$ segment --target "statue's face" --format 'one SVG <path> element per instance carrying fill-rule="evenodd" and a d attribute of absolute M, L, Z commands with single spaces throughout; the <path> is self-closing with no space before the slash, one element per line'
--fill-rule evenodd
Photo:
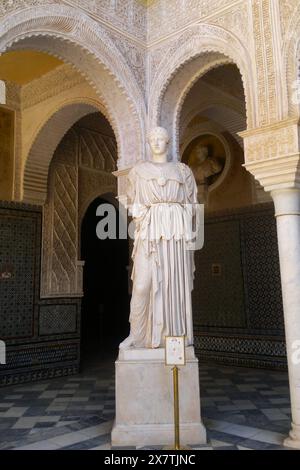
<path fill-rule="evenodd" d="M 161 155 L 166 153 L 168 145 L 168 139 L 166 135 L 165 135 L 161 132 L 153 132 L 149 137 L 149 142 L 152 152 L 153 156 L 157 155 Z"/>
<path fill-rule="evenodd" d="M 194 151 L 195 153 L 195 155 L 199 163 L 201 163 L 204 161 L 205 161 L 208 156 L 208 148 L 204 146 L 200 145 L 196 147 Z"/>

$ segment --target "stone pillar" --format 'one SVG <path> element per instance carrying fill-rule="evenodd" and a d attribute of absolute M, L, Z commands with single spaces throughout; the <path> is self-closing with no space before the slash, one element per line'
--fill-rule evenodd
<path fill-rule="evenodd" d="M 289 436 L 284 442 L 284 446 L 300 449 L 300 366 L 298 353 L 300 337 L 300 150 L 299 146 L 300 138 L 299 118 L 291 118 L 260 128 L 248 130 L 238 134 L 244 139 L 245 159 L 245 167 L 273 198 L 277 223 L 277 229 L 283 302 L 287 355 L 292 416 L 291 431 Z"/>
<path fill-rule="evenodd" d="M 287 352 L 292 418 L 291 428 L 290 436 L 285 440 L 284 445 L 300 449 L 300 363 L 295 354 L 295 347 L 299 348 L 300 334 L 300 189 L 280 189 L 271 191 L 271 195 L 274 201 L 275 207 L 275 215 L 277 222 L 277 229 L 283 301 Z"/>

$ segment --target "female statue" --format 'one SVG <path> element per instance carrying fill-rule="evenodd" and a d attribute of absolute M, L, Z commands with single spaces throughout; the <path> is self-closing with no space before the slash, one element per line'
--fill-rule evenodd
<path fill-rule="evenodd" d="M 132 274 L 133 288 L 130 309 L 130 335 L 120 344 L 120 348 L 156 348 L 164 346 L 165 336 L 186 336 L 186 345 L 193 345 L 193 335 L 191 293 L 193 287 L 194 267 L 193 252 L 190 245 L 194 237 L 192 222 L 197 203 L 197 188 L 193 174 L 188 166 L 180 162 L 168 162 L 167 153 L 169 139 L 166 129 L 157 126 L 150 133 L 148 139 L 152 153 L 152 161 L 139 162 L 129 171 L 127 192 L 128 206 L 136 225 L 133 253 L 133 270 Z"/>

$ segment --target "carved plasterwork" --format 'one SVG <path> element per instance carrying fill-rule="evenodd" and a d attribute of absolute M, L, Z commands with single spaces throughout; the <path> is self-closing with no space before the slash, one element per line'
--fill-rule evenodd
<path fill-rule="evenodd" d="M 299 154 L 285 157 L 281 157 L 274 159 L 254 162 L 245 164 L 245 168 L 249 171 L 266 191 L 269 191 L 281 189 L 291 189 L 295 188 L 300 189 Z"/>
<path fill-rule="evenodd" d="M 115 138 L 92 130 L 79 127 L 76 131 L 78 140 L 78 154 L 79 176 L 79 221 L 81 221 L 88 207 L 95 198 L 104 193 L 110 193 L 117 194 L 117 179 L 112 173 L 117 169 L 117 150 Z"/>
<path fill-rule="evenodd" d="M 36 7 L 44 5 L 55 4 L 59 5 L 63 4 L 76 7 L 85 13 L 90 15 L 102 23 L 115 27 L 141 41 L 145 40 L 146 36 L 146 12 L 145 7 L 142 2 L 136 2 L 136 0 L 75 0 L 1 0 L 0 9 L 0 17 L 10 13 L 30 7 Z"/>
<path fill-rule="evenodd" d="M 6 81 L 6 96 L 7 106 L 15 111 L 15 120 L 14 143 L 14 177 L 13 192 L 12 196 L 13 200 L 19 200 L 21 192 L 21 186 L 20 182 L 22 177 L 22 165 L 21 158 L 22 146 L 21 117 L 21 86 L 11 82 Z"/>
<path fill-rule="evenodd" d="M 231 60 L 218 53 L 209 53 L 201 56 L 188 64 L 180 71 L 174 77 L 167 88 L 162 100 L 160 121 L 161 125 L 167 129 L 172 136 L 173 146 L 173 159 L 178 152 L 180 121 L 182 108 L 188 93 L 198 79 L 207 72 L 215 67 L 228 63 Z"/>
<path fill-rule="evenodd" d="M 159 0 L 148 8 L 148 38 L 149 42 L 153 42 L 173 32 L 181 29 L 192 22 L 203 20 L 210 17 L 218 11 L 231 7 L 233 1 L 223 0 L 170 0 L 167 2 L 164 0 Z M 239 1 L 238 6 L 240 7 L 243 1 Z"/>
<path fill-rule="evenodd" d="M 147 54 L 146 47 L 138 44 L 119 34 L 115 32 L 110 32 L 115 44 L 120 51 L 124 57 L 136 79 L 137 83 L 140 87 L 141 90 L 144 95 L 146 94 L 146 68 Z"/>
<path fill-rule="evenodd" d="M 253 30 L 255 45 L 255 53 L 256 71 L 258 87 L 257 86 L 259 117 L 258 125 L 263 126 L 275 122 L 283 118 L 284 108 L 281 70 L 282 66 L 280 53 L 281 43 L 281 31 L 279 25 L 279 13 L 277 1 L 263 0 L 253 0 L 252 5 Z"/>
<path fill-rule="evenodd" d="M 78 15 L 78 10 L 62 5 L 53 4 L 41 7 L 29 8 L 19 13 L 14 14 L 1 23 L 0 30 L 0 52 L 9 49 L 10 47 L 36 49 L 47 52 L 68 63 L 72 63 L 86 78 L 94 88 L 107 109 L 117 137 L 119 153 L 119 166 L 128 166 L 135 158 L 136 153 L 143 157 L 144 147 L 144 137 L 145 109 L 143 95 L 134 75 L 111 38 L 101 25 L 84 14 Z"/>
<path fill-rule="evenodd" d="M 66 0 L 64 3 L 75 6 L 83 10 L 88 14 L 90 14 L 99 21 L 104 22 L 117 28 L 141 41 L 145 41 L 146 37 L 146 11 L 144 3 L 133 0 L 83 0 Z"/>
<path fill-rule="evenodd" d="M 94 199 L 104 193 L 116 193 L 117 180 L 109 171 L 112 166 L 116 167 L 117 155 L 116 142 L 112 142 L 113 138 L 95 131 L 88 131 L 78 126 L 73 126 L 60 143 L 56 150 L 50 167 L 48 184 L 47 199 L 43 209 L 43 235 L 41 297 L 82 296 L 82 263 L 78 261 L 80 257 L 80 245 L 79 238 L 81 222 L 87 208 Z M 90 140 L 87 136 L 87 132 L 93 133 Z M 84 144 L 81 140 L 84 134 Z"/>
<path fill-rule="evenodd" d="M 113 174 L 101 171 L 94 171 L 91 169 L 84 169 L 80 168 L 79 171 L 80 191 L 79 192 L 79 221 L 81 222 L 90 204 L 98 197 L 102 194 L 111 193 L 117 196 L 117 179 L 113 175 Z"/>
<path fill-rule="evenodd" d="M 57 4 L 61 3 L 60 0 L 2 0 L 0 4 L 0 16 L 3 16 L 8 14 L 12 12 L 15 12 L 19 10 L 22 10 L 29 7 L 35 7 L 40 5 Z"/>
<path fill-rule="evenodd" d="M 21 86 L 12 82 L 6 81 L 6 102 L 7 106 L 8 106 L 16 111 L 20 111 L 21 107 Z"/>
<path fill-rule="evenodd" d="M 67 64 L 64 64 L 45 74 L 42 78 L 34 80 L 21 87 L 21 105 L 22 109 L 28 108 L 37 104 L 41 103 L 70 89 L 78 85 L 86 82 L 83 76 L 73 67 Z"/>
<path fill-rule="evenodd" d="M 76 144 L 70 132 L 68 139 L 64 139 L 63 144 L 59 150 L 65 156 L 53 161 L 49 177 L 48 200 L 44 207 L 43 214 L 44 219 L 43 228 L 42 271 L 41 284 L 41 296 L 51 297 L 52 296 L 75 295 L 78 293 L 77 284 L 77 264 L 78 210 L 78 170 L 76 150 Z"/>
<path fill-rule="evenodd" d="M 281 27 L 284 36 L 288 35 L 292 25 L 295 21 L 295 17 L 297 17 L 297 8 L 299 8 L 299 1 L 297 0 L 280 0 L 279 3 L 280 15 L 281 23 Z"/>
<path fill-rule="evenodd" d="M 292 16 L 284 21 L 285 33 L 285 37 L 283 53 L 284 69 L 286 76 L 286 89 L 288 100 L 288 106 L 289 116 L 300 116 L 300 5 L 298 1 L 292 1 L 288 11 L 292 11 Z"/>
<path fill-rule="evenodd" d="M 165 123 L 165 116 L 170 115 L 170 109 L 173 113 L 172 135 L 174 142 L 174 150 L 175 154 L 178 147 L 178 121 L 182 104 L 186 95 L 197 79 L 206 72 L 215 67 L 228 63 L 235 63 L 241 72 L 245 93 L 248 127 L 252 128 L 256 120 L 256 113 L 255 96 L 253 89 L 254 78 L 251 59 L 247 51 L 237 39 L 225 30 L 211 25 L 198 25 L 186 31 L 175 39 L 172 48 L 163 64 L 158 68 L 151 85 L 149 101 L 151 105 L 149 119 L 151 126 L 159 122 L 170 127 L 170 122 Z"/>
<path fill-rule="evenodd" d="M 285 157 L 299 153 L 299 133 L 298 120 L 288 120 L 263 128 L 259 128 L 252 131 L 241 132 L 240 135 L 244 138 L 245 160 L 246 164 L 260 160 L 268 160 L 280 157 Z"/>
<path fill-rule="evenodd" d="M 292 119 L 254 130 L 239 133 L 244 138 L 245 158 L 245 166 L 267 191 L 280 188 L 287 188 L 300 187 L 299 152 L 299 141 L 300 137 L 299 130 L 298 119 Z"/>
<path fill-rule="evenodd" d="M 220 26 L 234 34 L 249 48 L 253 48 L 253 40 L 251 23 L 250 18 L 251 18 L 250 11 L 251 7 L 250 2 L 246 1 L 240 1 L 242 2 L 235 3 L 224 10 L 216 13 L 213 17 L 210 17 L 209 22 L 212 24 Z"/>
<path fill-rule="evenodd" d="M 23 185 L 23 201 L 43 205 L 46 199 L 47 193 L 47 182 L 49 166 L 56 148 L 63 137 L 76 121 L 86 115 L 97 111 L 96 105 L 88 103 L 74 103 L 66 105 L 53 114 L 43 126 L 36 138 L 31 148 L 25 165 Z"/>

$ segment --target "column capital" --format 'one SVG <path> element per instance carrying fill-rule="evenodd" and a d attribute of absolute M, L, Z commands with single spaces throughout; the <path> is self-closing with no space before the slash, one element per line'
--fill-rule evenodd
<path fill-rule="evenodd" d="M 273 199 L 275 208 L 275 216 L 277 217 L 289 215 L 295 215 L 300 216 L 300 189 L 277 189 L 271 191 L 271 195 Z"/>
<path fill-rule="evenodd" d="M 281 121 L 264 127 L 248 130 L 238 134 L 244 139 L 245 162 L 244 166 L 259 182 L 267 192 L 277 189 L 285 189 L 300 188 L 300 131 L 298 118 L 294 118 Z"/>

